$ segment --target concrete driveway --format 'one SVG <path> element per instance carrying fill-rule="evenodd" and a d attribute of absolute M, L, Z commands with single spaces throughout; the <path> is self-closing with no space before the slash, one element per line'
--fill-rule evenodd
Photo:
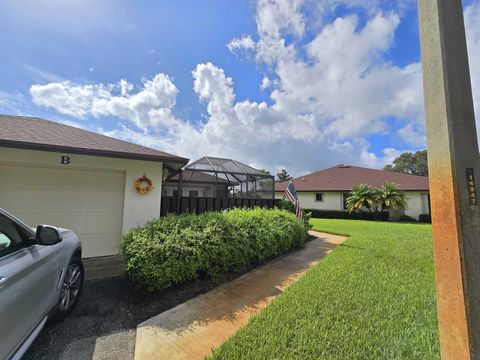
<path fill-rule="evenodd" d="M 25 355 L 24 360 L 49 360 L 60 359 L 71 360 L 110 359 L 114 360 L 133 359 L 136 333 L 136 325 L 158 314 L 176 306 L 223 283 L 239 276 L 238 274 L 228 274 L 214 282 L 208 278 L 195 281 L 161 292 L 150 293 L 136 288 L 127 280 L 123 277 L 86 281 L 81 297 L 77 306 L 70 316 L 62 322 L 47 325 Z"/>

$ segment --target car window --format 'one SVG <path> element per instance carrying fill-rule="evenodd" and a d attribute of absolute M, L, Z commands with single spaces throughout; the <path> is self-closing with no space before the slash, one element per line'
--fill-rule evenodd
<path fill-rule="evenodd" d="M 20 229 L 16 223 L 10 219 L 0 214 L 0 258 L 20 249 L 28 246 L 28 240 L 24 233 Z"/>
<path fill-rule="evenodd" d="M 2 233 L 0 233 L 0 251 L 9 247 L 11 243 L 10 239 L 4 234 Z"/>

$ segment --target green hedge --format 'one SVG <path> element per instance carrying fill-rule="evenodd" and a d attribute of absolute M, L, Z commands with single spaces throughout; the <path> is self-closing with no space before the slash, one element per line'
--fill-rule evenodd
<path fill-rule="evenodd" d="M 276 207 L 279 209 L 286 210 L 286 211 L 291 213 L 296 214 L 296 210 L 294 205 L 289 200 L 283 199 L 278 201 Z M 310 212 L 305 210 L 306 209 L 302 209 L 302 211 L 304 218 L 304 224 L 307 230 L 311 230 L 311 226 L 309 221 L 312 217 Z"/>
<path fill-rule="evenodd" d="M 389 218 L 389 212 L 379 212 L 375 213 L 365 212 L 354 212 L 350 213 L 346 211 L 326 210 L 309 209 L 305 211 L 311 212 L 311 217 L 314 218 L 337 219 L 367 220 L 376 220 L 387 221 Z"/>
<path fill-rule="evenodd" d="M 417 218 L 416 220 L 415 218 L 408 215 L 401 215 L 398 220 L 398 221 L 403 222 L 417 222 Z"/>
<path fill-rule="evenodd" d="M 144 227 L 133 229 L 123 236 L 122 249 L 126 262 L 126 271 L 130 278 L 140 285 L 152 290 L 163 289 L 198 277 L 204 274 L 213 278 L 227 271 L 243 272 L 253 265 L 260 264 L 271 258 L 285 253 L 304 244 L 307 233 L 305 227 L 294 215 L 283 210 L 255 208 L 256 209 L 234 209 L 223 212 L 210 212 L 198 215 L 170 215 L 147 223 Z"/>
<path fill-rule="evenodd" d="M 429 223 L 433 222 L 431 220 L 431 214 L 420 214 L 419 217 L 419 222 Z"/>

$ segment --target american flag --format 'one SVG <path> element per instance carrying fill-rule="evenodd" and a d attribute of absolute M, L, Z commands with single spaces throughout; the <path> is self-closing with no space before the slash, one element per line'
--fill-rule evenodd
<path fill-rule="evenodd" d="M 289 199 L 290 202 L 295 206 L 296 216 L 302 221 L 304 221 L 303 213 L 300 204 L 295 187 L 292 180 L 290 182 L 285 191 L 285 192 L 284 196 Z"/>

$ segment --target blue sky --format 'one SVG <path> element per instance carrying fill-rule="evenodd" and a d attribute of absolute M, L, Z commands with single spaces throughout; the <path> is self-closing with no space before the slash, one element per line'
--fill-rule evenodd
<path fill-rule="evenodd" d="M 20 92 L 28 98 L 28 90 L 32 84 L 42 84 L 59 79 L 86 82 L 114 83 L 123 78 L 141 86 L 141 78 L 154 76 L 158 72 L 167 73 L 175 79 L 175 84 L 180 90 L 175 111 L 180 115 L 195 121 L 201 118 L 203 108 L 193 90 L 191 72 L 198 63 L 213 61 L 228 70 L 236 79 L 236 89 L 239 97 L 266 98 L 257 90 L 261 77 L 254 64 L 240 61 L 227 49 L 226 43 L 236 35 L 255 31 L 252 4 L 245 0 L 235 1 L 216 0 L 203 2 L 189 1 L 122 1 L 119 7 L 115 1 L 106 1 L 101 13 L 83 23 L 89 12 L 98 10 L 94 1 L 87 1 L 89 6 L 78 6 L 82 11 L 78 13 L 75 1 L 63 2 L 72 6 L 60 5 L 62 1 L 48 1 L 51 5 L 42 11 L 41 19 L 35 19 L 37 10 L 40 6 L 19 5 L 12 2 L 0 3 L 0 24 L 2 48 L 9 56 L 0 58 L 0 77 L 1 91 L 12 93 Z M 58 118 L 57 113 L 33 106 L 25 112 Z M 55 12 L 64 19 L 55 19 Z"/>
<path fill-rule="evenodd" d="M 292 174 L 301 174 L 339 163 L 381 167 L 403 151 L 422 149 L 425 145 L 417 13 L 415 1 L 343 0 L 241 0 L 173 1 L 7 0 L 0 3 L 0 41 L 3 50 L 0 59 L 0 113 L 32 115 L 81 127 L 195 159 L 203 155 L 228 156 L 274 172 L 285 166 Z M 471 64 L 477 62 L 480 50 L 480 0 L 464 1 Z M 480 73 L 471 65 L 474 94 L 480 86 Z M 477 114 L 479 106 L 475 96 Z"/>

